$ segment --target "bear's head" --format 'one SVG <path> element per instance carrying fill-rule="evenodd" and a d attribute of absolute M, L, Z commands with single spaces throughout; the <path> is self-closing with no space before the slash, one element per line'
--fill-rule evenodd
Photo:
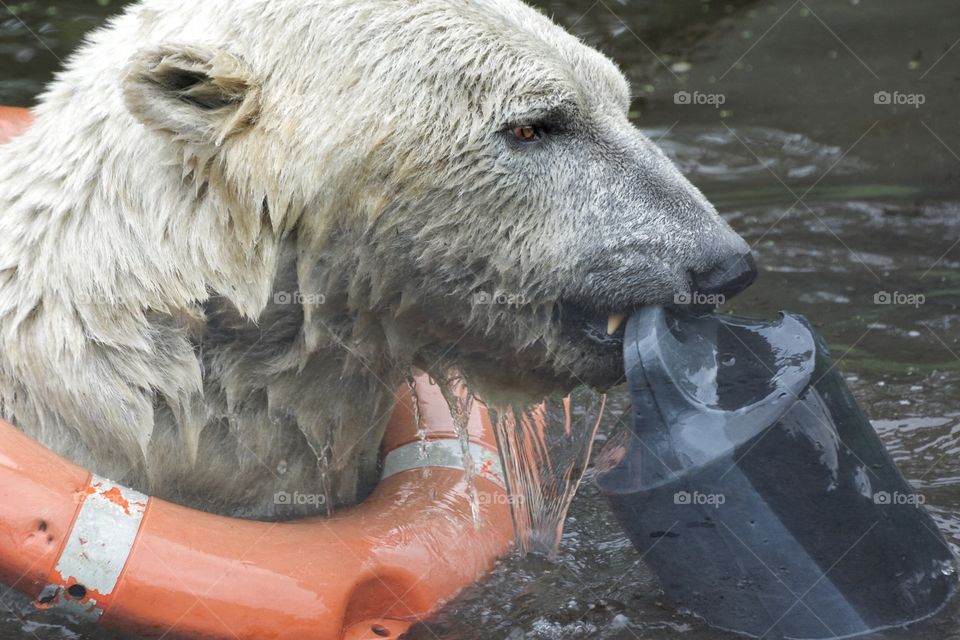
<path fill-rule="evenodd" d="M 517 0 L 251 0 L 239 3 L 207 2 L 182 13 L 193 21 L 179 23 L 151 12 L 149 1 L 137 16 L 148 35 L 129 66 L 124 88 L 127 107 L 146 127 L 162 133 L 201 197 L 218 203 L 242 247 L 285 246 L 296 252 L 295 283 L 303 305 L 305 342 L 320 345 L 330 333 L 363 355 L 435 371 L 454 366 L 490 392 L 512 388 L 534 393 L 586 383 L 603 389 L 622 376 L 620 317 L 644 305 L 673 303 L 676 296 L 693 292 L 734 294 L 752 281 L 754 270 L 748 247 L 655 145 L 627 120 L 631 99 L 627 81 L 611 61 Z M 242 307 L 259 312 L 285 284 L 274 279 L 259 303 Z"/>

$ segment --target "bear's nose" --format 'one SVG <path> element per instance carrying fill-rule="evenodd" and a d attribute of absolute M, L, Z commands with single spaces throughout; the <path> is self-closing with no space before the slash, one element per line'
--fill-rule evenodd
<path fill-rule="evenodd" d="M 727 298 L 731 298 L 749 287 L 755 280 L 757 276 L 757 266 L 752 253 L 734 255 L 725 259 L 707 271 L 693 274 L 693 289 L 702 295 L 722 295 Z"/>

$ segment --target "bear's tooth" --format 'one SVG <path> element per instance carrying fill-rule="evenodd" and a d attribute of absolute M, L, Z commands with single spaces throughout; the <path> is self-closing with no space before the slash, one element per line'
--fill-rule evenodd
<path fill-rule="evenodd" d="M 614 313 L 609 315 L 607 329 L 608 335 L 614 334 L 628 317 L 626 313 Z"/>

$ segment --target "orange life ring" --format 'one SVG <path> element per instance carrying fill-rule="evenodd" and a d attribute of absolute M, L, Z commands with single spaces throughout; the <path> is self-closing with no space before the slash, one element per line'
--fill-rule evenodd
<path fill-rule="evenodd" d="M 0 582 L 27 594 L 39 608 L 60 608 L 77 616 L 144 637 L 353 640 L 396 638 L 487 572 L 512 543 L 513 527 L 492 427 L 486 413 L 475 407 L 468 422 L 469 444 L 462 444 L 455 434 L 447 406 L 437 386 L 420 377 L 416 408 L 409 392 L 401 392 L 384 441 L 384 475 L 374 492 L 363 504 L 333 516 L 282 523 L 266 523 L 220 517 L 175 505 L 115 484 L 57 456 L 10 425 L 0 421 Z M 31 122 L 28 111 L 0 107 L 0 142 L 22 132 Z M 472 499 L 464 468 L 465 448 L 473 462 L 474 488 L 481 500 Z"/>
<path fill-rule="evenodd" d="M 490 421 L 478 408 L 470 416 L 469 431 L 480 517 L 475 523 L 461 455 L 462 445 L 453 432 L 449 411 L 437 387 L 422 381 L 418 386 L 420 420 L 427 440 L 418 436 L 412 403 L 403 393 L 387 431 L 384 477 L 365 503 L 328 519 L 319 517 L 284 523 L 262 523 L 211 515 L 152 498 L 97 476 L 61 458 L 6 423 L 0 422 L 0 582 L 28 594 L 39 608 L 59 607 L 78 617 L 146 637 L 354 640 L 396 638 L 483 575 L 511 545 L 513 529 Z"/>

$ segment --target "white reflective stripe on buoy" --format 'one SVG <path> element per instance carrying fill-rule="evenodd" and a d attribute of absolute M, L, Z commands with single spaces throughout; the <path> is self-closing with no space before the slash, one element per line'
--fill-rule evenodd
<path fill-rule="evenodd" d="M 149 499 L 146 495 L 114 483 L 104 478 L 92 475 L 78 515 L 56 566 L 53 584 L 48 585 L 38 600 L 43 603 L 91 621 L 97 621 L 103 613 L 103 598 L 110 596 L 113 592 L 134 545 Z"/>
<path fill-rule="evenodd" d="M 464 470 L 464 455 L 461 442 L 456 439 L 446 439 L 429 440 L 424 443 L 414 442 L 402 446 L 390 452 L 384 460 L 382 478 L 387 478 L 402 472 L 420 468 L 437 467 Z M 506 491 L 506 485 L 502 468 L 497 452 L 482 445 L 470 442 L 469 451 L 473 464 L 475 474 L 492 482 Z"/>

